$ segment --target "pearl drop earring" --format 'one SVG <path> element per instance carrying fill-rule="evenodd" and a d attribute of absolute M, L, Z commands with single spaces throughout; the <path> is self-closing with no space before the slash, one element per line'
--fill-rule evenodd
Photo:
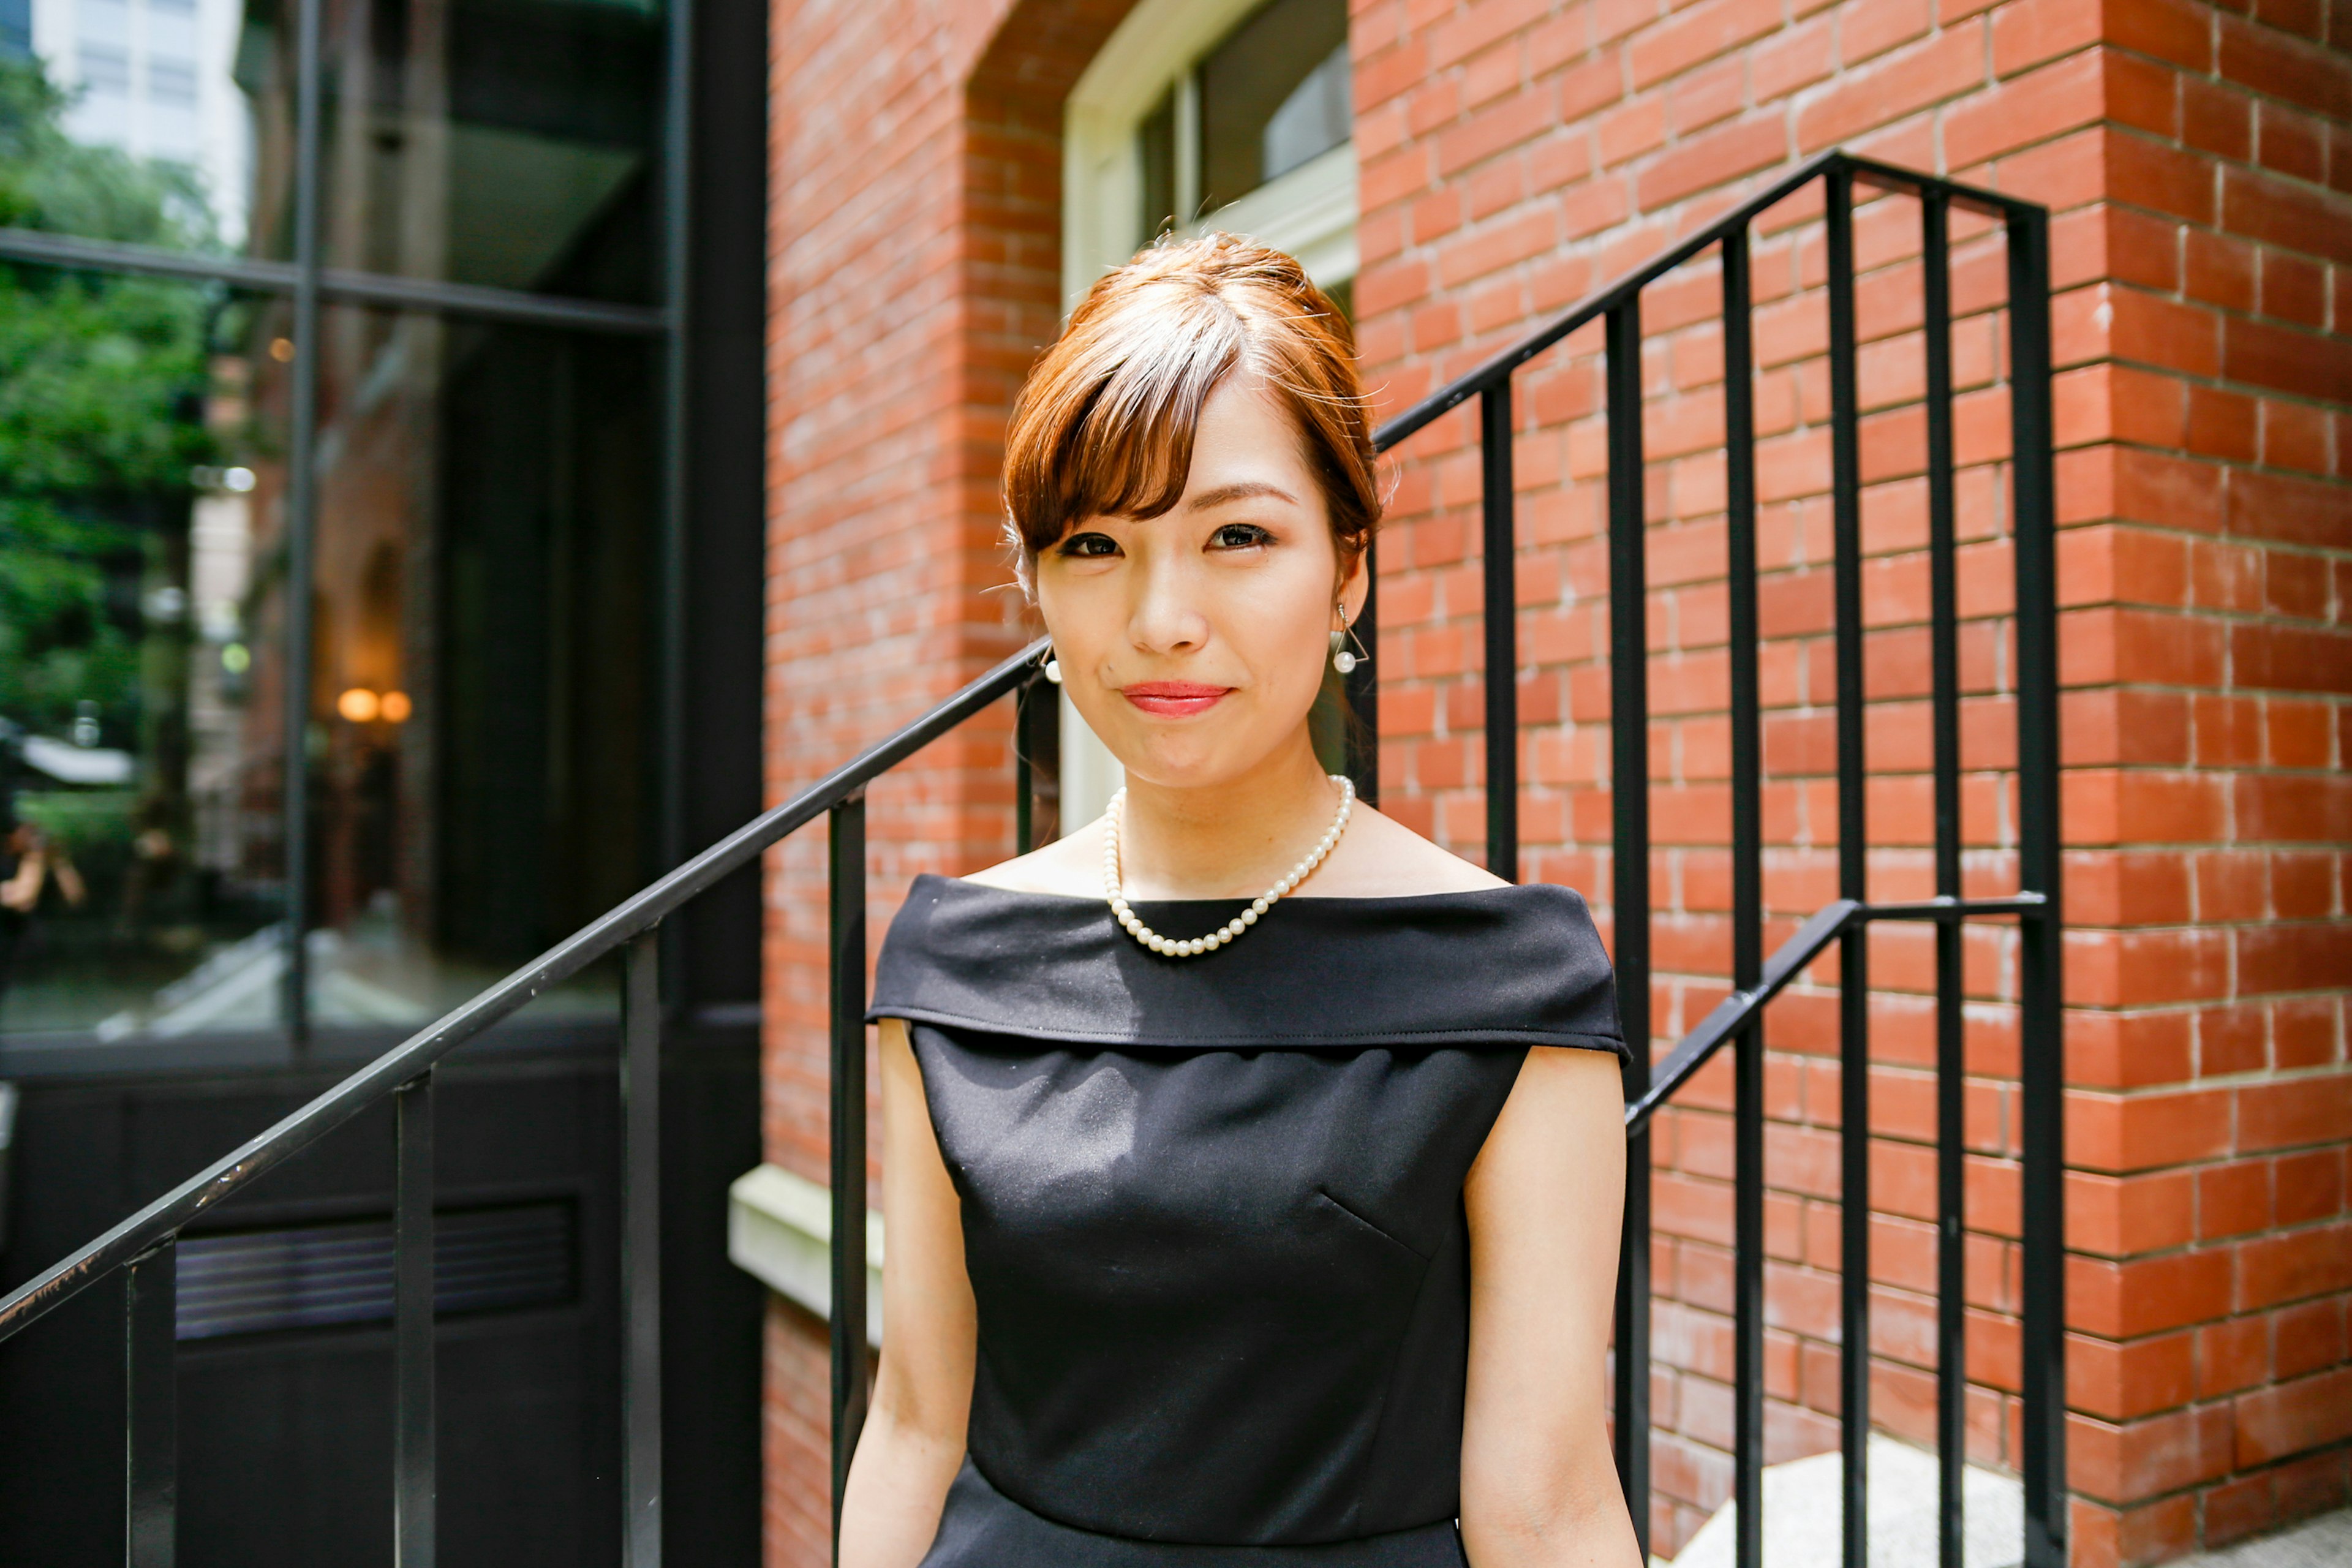
<path fill-rule="evenodd" d="M 1360 662 L 1358 655 L 1345 648 L 1344 644 L 1349 635 L 1346 629 L 1333 631 L 1329 635 L 1332 665 L 1337 673 L 1344 677 L 1353 672 Z"/>

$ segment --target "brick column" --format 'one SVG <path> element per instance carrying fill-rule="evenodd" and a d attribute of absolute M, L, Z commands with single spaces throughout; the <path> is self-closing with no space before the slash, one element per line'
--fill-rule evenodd
<path fill-rule="evenodd" d="M 1000 546 L 1002 434 L 1028 363 L 1059 328 L 1060 105 L 1129 0 L 991 0 L 962 5 L 898 0 L 845 9 L 787 1 L 772 16 L 767 791 L 778 802 L 934 704 L 1034 635 Z M 825 849 L 815 826 L 774 852 L 765 869 L 765 1125 L 768 1159 L 821 1182 L 827 1167 Z M 918 872 L 965 873 L 1013 851 L 1011 710 L 1003 703 L 877 784 L 868 806 L 874 943 Z M 822 1323 L 780 1301 L 771 1311 L 766 1397 L 767 1559 L 773 1568 L 812 1568 L 830 1560 L 828 1385 Z"/>
<path fill-rule="evenodd" d="M 2342 774 L 2352 673 L 2352 358 L 2344 341 L 2352 299 L 2352 70 L 2343 7 L 2264 7 L 2257 17 L 2190 3 L 1601 3 L 1373 1 L 1354 9 L 1364 268 L 1356 291 L 1370 380 L 1396 409 L 1803 157 L 1834 144 L 2020 194 L 2054 209 L 2069 919 L 2072 1400 L 2077 1563 L 2147 1563 L 2347 1500 L 2352 1236 L 2344 1220 L 2352 1089 L 2345 1047 L 2352 785 Z M 1645 300 L 1658 1027 L 1669 1040 L 1720 996 L 1728 961 L 1721 436 L 1713 263 L 1703 261 Z M 1756 240 L 1769 941 L 1834 894 L 1822 259 L 1817 196 L 1759 225 Z M 1606 588 L 1597 329 L 1520 375 L 1518 581 L 1525 873 L 1608 896 Z M 1875 894 L 1923 892 L 1928 843 L 1916 207 L 1881 200 L 1858 215 Z M 1461 415 L 1406 448 L 1382 560 L 1383 806 L 1474 857 L 1481 836 L 1475 430 Z M 1729 1087 L 1722 1071 L 1696 1083 L 1656 1138 L 1657 1547 L 1674 1552 L 1729 1489 Z M 1834 1446 L 1836 1202 L 1833 972 L 1778 1004 L 1769 1025 L 1769 1458 Z M 2007 672 L 2006 403 L 1998 238 L 1964 223 L 1954 233 L 1969 889 L 2013 886 Z M 1874 938 L 1874 1415 L 1895 1432 L 1928 1440 L 1933 1400 L 1930 1033 L 1924 932 Z M 1971 1457 L 2015 1465 L 2014 949 L 1990 928 L 1970 943 Z"/>

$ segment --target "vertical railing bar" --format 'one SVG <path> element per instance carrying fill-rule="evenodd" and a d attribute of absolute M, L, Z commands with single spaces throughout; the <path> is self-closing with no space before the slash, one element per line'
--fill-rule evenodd
<path fill-rule="evenodd" d="M 1516 546 L 1514 505 L 1513 405 L 1510 380 L 1506 376 L 1480 395 L 1482 458 L 1486 848 L 1487 869 L 1507 881 L 1518 881 L 1517 658 L 1516 653 Z"/>
<path fill-rule="evenodd" d="M 1635 1101 L 1648 1088 L 1650 1074 L 1650 915 L 1644 532 L 1639 294 L 1609 311 L 1605 322 L 1610 535 L 1613 947 L 1621 1021 L 1632 1055 L 1623 1075 L 1626 1100 Z M 1629 1139 L 1613 1361 L 1617 1466 L 1642 1553 L 1646 1561 L 1650 1539 L 1650 1159 L 1647 1130 Z"/>
<path fill-rule="evenodd" d="M 866 1283 L 866 1094 L 865 1002 L 866 970 L 866 796 L 861 788 L 832 810 L 830 820 L 830 1079 L 831 1278 L 830 1327 L 835 1552 L 838 1558 L 841 1504 L 869 1397 Z"/>
<path fill-rule="evenodd" d="M 1034 847 L 1034 770 L 1028 745 L 1033 723 L 1031 707 L 1037 699 L 1037 682 L 1031 679 L 1016 688 L 1013 731 L 1014 775 L 1015 854 L 1026 855 Z"/>
<path fill-rule="evenodd" d="M 660 728 L 659 799 L 656 839 L 659 865 L 668 868 L 682 863 L 688 854 L 687 819 L 688 780 L 693 759 L 688 741 L 689 675 L 687 617 L 689 513 L 694 499 L 688 435 L 695 424 L 689 391 L 696 357 L 693 275 L 696 174 L 694 157 L 696 9 L 692 0 L 666 0 L 665 11 L 662 152 L 659 185 L 661 242 L 660 287 L 664 322 L 661 344 L 661 458 L 658 563 L 660 605 L 657 650 Z M 687 927 L 683 921 L 669 934 L 670 952 L 677 954 Z"/>
<path fill-rule="evenodd" d="M 176 1237 L 130 1264 L 125 1269 L 125 1562 L 128 1568 L 172 1568 L 176 1551 L 177 1456 L 176 1360 Z"/>
<path fill-rule="evenodd" d="M 2023 1298 L 2021 1312 L 2025 1554 L 2026 1568 L 2063 1568 L 2068 1536 L 2065 1440 L 2062 924 L 2054 541 L 2054 482 L 2052 432 L 2049 233 L 2047 213 L 2031 208 L 2011 214 L 2007 229 L 2011 398 L 2021 889 L 2042 893 L 2047 903 L 2021 921 L 2021 1107 Z"/>
<path fill-rule="evenodd" d="M 1838 165 L 1826 172 L 1829 347 L 1831 393 L 1840 894 L 1844 898 L 1867 900 L 1867 864 L 1857 389 L 1851 172 Z M 1866 922 L 1854 925 L 1840 940 L 1841 1112 L 1841 1435 L 1843 1461 L 1843 1545 L 1844 1568 L 1866 1568 L 1867 1439 L 1869 1427 L 1868 938 Z"/>
<path fill-rule="evenodd" d="M 1366 805 L 1377 806 L 1379 802 L 1380 756 L 1378 688 L 1380 670 L 1377 658 L 1365 658 L 1342 680 L 1353 718 L 1349 743 L 1349 771 L 1359 796 Z M 1377 540 L 1366 543 L 1361 567 L 1365 581 L 1365 598 L 1353 625 L 1355 637 L 1366 653 L 1378 654 L 1378 608 Z"/>
<path fill-rule="evenodd" d="M 661 1027 L 659 928 L 634 938 L 624 951 L 623 1009 L 624 1194 L 623 1263 L 625 1303 L 624 1424 L 625 1563 L 627 1568 L 658 1568 L 662 1548 L 662 1432 L 660 1132 Z"/>
<path fill-rule="evenodd" d="M 437 1483 L 436 1449 L 435 1147 L 433 1075 L 429 1070 L 395 1090 L 394 1274 L 395 1404 L 394 1471 L 395 1568 L 433 1568 L 436 1553 Z"/>
<path fill-rule="evenodd" d="M 1936 892 L 1956 899 L 1961 894 L 1956 545 L 1948 197 L 1931 188 L 1922 195 L 1925 382 L 1927 443 Z M 1957 920 L 1936 922 L 1937 1206 L 1937 1440 L 1939 1467 L 1939 1568 L 1964 1568 L 1965 1537 L 1963 1482 L 1966 1450 L 1965 1274 L 1964 1265 L 1965 1137 L 1962 926 Z"/>
<path fill-rule="evenodd" d="M 1761 984 L 1763 959 L 1759 657 L 1751 289 L 1748 230 L 1744 226 L 1724 237 L 1722 248 L 1732 805 L 1733 984 L 1744 991 Z M 1763 1032 L 1760 1019 L 1741 1031 L 1735 1043 L 1735 1559 L 1738 1568 L 1761 1568 L 1763 1426 Z"/>

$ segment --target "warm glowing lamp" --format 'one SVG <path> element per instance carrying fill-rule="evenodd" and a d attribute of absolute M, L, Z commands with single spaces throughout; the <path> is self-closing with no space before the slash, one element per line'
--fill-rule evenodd
<path fill-rule="evenodd" d="M 384 692 L 380 700 L 378 710 L 381 718 L 387 722 L 397 724 L 407 721 L 413 710 L 411 700 L 405 693 L 396 689 Z"/>
<path fill-rule="evenodd" d="M 367 689 L 354 688 L 344 690 L 337 700 L 337 710 L 343 719 L 354 723 L 366 723 L 379 717 L 381 704 L 377 693 Z"/>

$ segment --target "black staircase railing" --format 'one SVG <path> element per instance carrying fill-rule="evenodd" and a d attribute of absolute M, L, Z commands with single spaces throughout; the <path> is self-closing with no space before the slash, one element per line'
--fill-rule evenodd
<path fill-rule="evenodd" d="M 1727 1041 L 1734 1047 L 1736 1500 L 1739 1568 L 1759 1564 L 1763 1454 L 1763 1016 L 1766 1005 L 1833 943 L 1839 946 L 1843 1269 L 1840 1424 L 1844 1458 L 1844 1563 L 1864 1563 L 1868 1428 L 1868 932 L 1874 921 L 1927 921 L 1936 929 L 1938 1409 L 1943 1568 L 1960 1568 L 1964 1458 L 1961 922 L 2013 918 L 2020 927 L 2024 1562 L 2056 1568 L 2065 1561 L 2054 556 L 2049 394 L 2047 212 L 2029 203 L 1832 152 L 1801 166 L 1376 432 L 1384 452 L 1474 396 L 1481 402 L 1485 617 L 1487 865 L 1515 880 L 1519 868 L 1511 375 L 1572 331 L 1603 322 L 1611 616 L 1612 907 L 1620 1005 L 1628 1039 L 1652 1040 L 1642 291 L 1686 262 L 1716 249 L 1721 263 L 1730 640 L 1733 992 L 1655 1066 L 1639 1050 L 1626 1075 L 1629 1163 L 1613 1383 L 1618 1463 L 1637 1531 L 1647 1550 L 1649 1470 L 1650 1119 Z M 126 1563 L 161 1568 L 172 1562 L 176 1521 L 173 1250 L 183 1228 L 267 1172 L 387 1097 L 396 1105 L 394 1539 L 400 1568 L 429 1568 L 434 1553 L 433 1068 L 443 1058 L 562 980 L 619 952 L 624 967 L 624 1562 L 652 1568 L 661 1553 L 658 1107 L 660 921 L 772 844 L 824 816 L 830 821 L 833 1483 L 836 1505 L 866 1409 L 866 788 L 873 780 L 1009 694 L 1017 697 L 1017 837 L 1031 840 L 1031 758 L 1051 734 L 1051 702 L 1034 701 L 1042 640 L 987 672 L 953 698 L 792 800 L 773 808 L 399 1046 L 0 1301 L 0 1341 L 95 1282 L 124 1277 Z M 1839 896 L 1766 958 L 1749 228 L 1769 208 L 1818 181 L 1824 189 L 1832 426 Z M 1916 196 L 1920 208 L 1926 344 L 1936 896 L 1901 903 L 1867 899 L 1863 677 L 1860 417 L 1856 373 L 1853 197 L 1857 184 Z M 1955 206 L 1989 216 L 2006 229 L 2019 890 L 1995 898 L 1963 898 L 1948 215 Z M 1352 764 L 1368 796 L 1378 784 L 1372 665 L 1350 676 L 1349 703 L 1366 722 Z"/>

